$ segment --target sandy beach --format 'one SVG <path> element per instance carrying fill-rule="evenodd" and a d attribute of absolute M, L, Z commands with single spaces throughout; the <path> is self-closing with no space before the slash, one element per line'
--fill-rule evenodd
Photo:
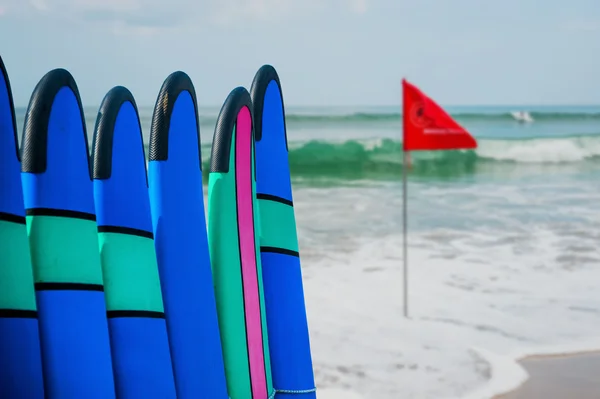
<path fill-rule="evenodd" d="M 600 351 L 560 356 L 534 356 L 525 358 L 519 362 L 526 370 L 529 375 L 528 380 L 519 388 L 509 393 L 495 397 L 494 399 L 598 399 L 600 395 L 600 382 L 598 375 L 600 368 Z"/>

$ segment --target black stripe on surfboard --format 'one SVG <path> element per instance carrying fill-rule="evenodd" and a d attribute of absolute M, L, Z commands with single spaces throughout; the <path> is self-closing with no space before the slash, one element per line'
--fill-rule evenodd
<path fill-rule="evenodd" d="M 107 318 L 148 318 L 161 319 L 165 319 L 165 313 L 163 312 L 152 311 L 138 310 L 116 310 L 112 311 L 107 311 Z"/>
<path fill-rule="evenodd" d="M 35 283 L 35 291 L 54 291 L 58 290 L 73 291 L 89 291 L 104 292 L 104 286 L 99 284 L 75 283 L 71 283 L 61 282 L 59 283 L 46 282 L 42 283 Z"/>
<path fill-rule="evenodd" d="M 33 319 L 37 318 L 37 311 L 33 310 L 11 309 L 0 309 L 0 318 L 29 318 Z"/>
<path fill-rule="evenodd" d="M 26 224 L 26 218 L 23 216 L 16 215 L 9 213 L 4 212 L 0 212 L 0 221 L 4 221 L 13 223 L 22 224 Z"/>
<path fill-rule="evenodd" d="M 30 208 L 26 209 L 26 216 L 48 216 L 63 217 L 79 219 L 92 221 L 96 221 L 96 215 L 94 214 L 84 212 L 68 210 L 48 208 Z"/>
<path fill-rule="evenodd" d="M 118 226 L 102 225 L 104 226 L 98 226 L 98 233 L 115 233 L 136 236 L 143 237 L 147 238 L 152 239 L 154 238 L 153 233 L 145 230 Z"/>
<path fill-rule="evenodd" d="M 277 247 L 261 246 L 260 249 L 261 253 L 274 253 L 288 255 L 296 257 L 299 257 L 299 252 L 287 249 Z"/>
<path fill-rule="evenodd" d="M 294 207 L 293 206 L 293 201 L 291 201 L 285 198 L 274 195 L 269 194 L 257 193 L 256 195 L 257 199 L 266 200 L 280 203 Z"/>

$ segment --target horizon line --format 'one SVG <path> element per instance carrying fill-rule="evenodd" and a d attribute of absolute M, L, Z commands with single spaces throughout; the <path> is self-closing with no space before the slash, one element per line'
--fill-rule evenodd
<path fill-rule="evenodd" d="M 447 107 L 600 107 L 600 103 L 546 103 L 542 104 L 530 103 L 517 103 L 513 104 L 505 103 L 488 103 L 484 104 L 439 104 L 442 108 Z M 401 112 L 401 103 L 399 104 L 353 104 L 349 105 L 301 104 L 285 104 L 285 108 L 299 108 L 303 107 L 310 108 L 369 108 L 398 107 Z M 199 104 L 197 109 L 208 108 L 213 108 L 220 109 L 224 104 L 217 105 Z M 155 107 L 155 104 L 144 104 L 136 103 L 137 108 L 151 108 Z M 84 109 L 96 108 L 100 109 L 100 104 L 96 105 L 91 105 L 83 106 Z M 23 105 L 19 105 L 15 104 L 14 107 L 19 109 L 28 108 L 29 104 Z"/>

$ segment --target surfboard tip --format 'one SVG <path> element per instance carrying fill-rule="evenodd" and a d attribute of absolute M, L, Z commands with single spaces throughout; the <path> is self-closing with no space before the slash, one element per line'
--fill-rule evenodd
<path fill-rule="evenodd" d="M 263 114 L 265 94 L 269 85 L 272 81 L 275 81 L 277 85 L 283 106 L 283 95 L 280 80 L 278 74 L 273 66 L 265 63 L 257 72 L 253 80 L 252 85 L 250 90 L 252 102 L 254 107 L 255 140 L 258 142 L 262 139 L 262 130 Z M 287 145 L 287 137 L 286 139 L 286 147 Z"/>
<path fill-rule="evenodd" d="M 249 109 L 251 116 L 253 111 L 251 98 L 249 93 L 246 88 L 240 86 L 235 88 L 230 92 L 223 105 L 218 116 L 214 134 L 211 153 L 210 172 L 225 173 L 229 172 L 229 165 L 233 131 L 239 111 L 245 106 Z"/>
<path fill-rule="evenodd" d="M 46 172 L 47 161 L 48 126 L 51 112 L 55 98 L 61 89 L 65 87 L 69 88 L 74 95 L 79 108 L 86 149 L 86 154 L 89 154 L 86 126 L 82 103 L 76 81 L 69 71 L 63 68 L 56 68 L 46 73 L 40 80 L 34 89 L 26 112 L 23 131 L 21 157 L 22 155 L 22 171 L 37 174 Z M 91 169 L 89 174 L 91 179 Z"/>
<path fill-rule="evenodd" d="M 142 134 L 136 102 L 132 94 L 126 87 L 120 86 L 115 86 L 106 94 L 100 106 L 95 126 L 92 146 L 93 150 L 93 179 L 107 179 L 111 177 L 112 169 L 113 147 L 115 124 L 120 111 L 123 104 L 129 102 L 133 107 L 137 116 L 140 135 Z"/>
<path fill-rule="evenodd" d="M 190 95 L 194 104 L 196 123 L 197 128 L 199 157 L 201 162 L 201 156 L 200 137 L 198 119 L 197 99 L 195 89 L 191 79 L 184 71 L 175 71 L 168 76 L 163 83 L 159 92 L 155 106 L 152 118 L 149 146 L 149 161 L 166 161 L 168 158 L 168 148 L 170 124 L 172 112 L 177 99 L 182 92 L 187 91 Z"/>

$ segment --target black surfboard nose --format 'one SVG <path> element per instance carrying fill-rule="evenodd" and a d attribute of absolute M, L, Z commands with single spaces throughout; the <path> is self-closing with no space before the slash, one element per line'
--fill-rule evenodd
<path fill-rule="evenodd" d="M 93 179 L 109 179 L 112 174 L 115 126 L 122 106 L 128 102 L 132 105 L 137 115 L 138 113 L 136 103 L 132 93 L 126 88 L 122 86 L 114 86 L 106 95 L 101 105 L 97 116 L 93 139 Z M 140 123 L 139 116 L 136 116 L 139 133 L 139 142 L 144 159 L 145 159 L 143 143 L 143 138 Z M 138 141 L 137 137 L 129 140 Z M 123 132 L 123 134 L 133 134 L 129 132 Z"/>
<path fill-rule="evenodd" d="M 184 92 L 188 92 L 194 104 L 196 124 L 198 126 L 198 118 L 196 94 L 194 86 L 189 76 L 185 72 L 177 71 L 169 75 L 165 80 L 160 90 L 155 107 L 152 119 L 149 156 L 149 161 L 158 161 L 167 160 L 169 155 L 169 138 L 171 123 L 171 117 L 178 98 Z M 202 164 L 201 159 L 200 137 L 198 137 L 198 150 L 200 165 Z"/>
<path fill-rule="evenodd" d="M 70 102 L 69 106 L 59 108 L 65 108 L 71 115 L 62 122 L 69 122 L 77 133 L 82 131 L 87 155 L 89 153 L 86 128 L 84 123 L 85 119 L 78 88 L 76 83 L 70 72 L 62 68 L 58 68 L 48 72 L 37 84 L 32 95 L 25 118 L 22 142 L 22 172 L 41 173 L 46 171 L 48 160 L 48 133 L 51 116 L 56 100 Z M 64 127 L 57 132 L 70 133 L 70 129 Z M 88 159 L 87 169 L 91 180 L 91 170 Z M 77 116 L 71 114 L 79 112 L 80 121 L 77 120 Z M 63 94 L 67 89 L 71 94 Z M 59 165 L 64 160 L 58 160 Z M 67 116 L 61 113 L 62 117 Z M 81 127 L 77 128 L 78 123 Z M 58 117 L 54 119 L 62 119 Z"/>
<path fill-rule="evenodd" d="M 229 169 L 233 130 L 237 120 L 237 115 L 240 109 L 246 105 L 252 114 L 252 104 L 250 96 L 247 90 L 242 87 L 237 87 L 231 91 L 224 103 L 218 116 L 214 134 L 211 155 L 210 172 L 227 173 Z"/>

